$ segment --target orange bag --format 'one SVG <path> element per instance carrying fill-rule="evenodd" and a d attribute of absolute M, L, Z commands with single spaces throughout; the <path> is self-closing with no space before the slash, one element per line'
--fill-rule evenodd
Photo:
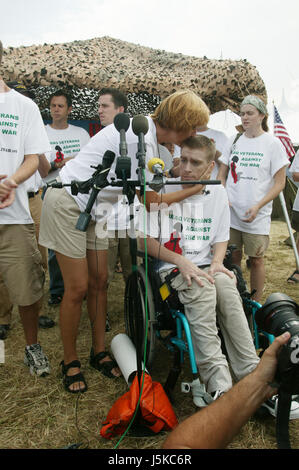
<path fill-rule="evenodd" d="M 163 429 L 170 431 L 178 424 L 178 422 L 170 402 L 162 386 L 159 382 L 153 382 L 149 374 L 145 374 L 144 379 L 142 394 L 139 405 L 141 422 L 138 423 L 150 428 L 153 432 L 158 433 Z M 110 410 L 100 432 L 101 436 L 105 438 L 110 439 L 118 435 L 122 435 L 125 431 L 131 421 L 137 406 L 140 392 L 137 373 L 129 391 L 120 397 L 114 404 Z"/>

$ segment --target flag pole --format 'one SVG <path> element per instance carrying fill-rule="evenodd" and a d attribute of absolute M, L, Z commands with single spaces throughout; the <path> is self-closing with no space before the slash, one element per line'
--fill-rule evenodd
<path fill-rule="evenodd" d="M 279 198 L 283 212 L 288 229 L 292 246 L 294 252 L 296 263 L 296 267 L 298 271 L 299 269 L 299 258 L 295 240 L 294 237 L 288 213 L 283 192 L 279 192 Z M 273 99 L 273 109 L 275 105 Z"/>
<path fill-rule="evenodd" d="M 287 209 L 283 193 L 282 191 L 280 194 L 279 192 L 279 197 L 282 208 L 286 222 L 287 224 L 290 237 L 290 238 L 295 256 L 296 262 L 297 270 L 299 270 L 299 258 L 295 240 L 294 237 Z"/>

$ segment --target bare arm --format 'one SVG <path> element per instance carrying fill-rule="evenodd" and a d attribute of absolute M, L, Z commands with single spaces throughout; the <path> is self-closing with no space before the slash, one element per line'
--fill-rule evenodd
<path fill-rule="evenodd" d="M 38 155 L 25 155 L 24 160 L 21 166 L 17 170 L 14 174 L 6 178 L 7 175 L 1 175 L 0 192 L 0 209 L 10 206 L 14 202 L 15 196 L 15 190 L 18 186 L 20 184 L 27 180 L 31 175 L 37 171 L 39 162 L 39 158 Z"/>
<path fill-rule="evenodd" d="M 40 154 L 42 155 L 39 155 L 39 162 L 38 171 L 41 177 L 41 178 L 45 178 L 48 174 L 51 168 L 49 161 L 47 159 L 44 154 Z"/>
<path fill-rule="evenodd" d="M 299 172 L 296 172 L 292 173 L 293 180 L 296 182 L 299 182 Z"/>
<path fill-rule="evenodd" d="M 287 342 L 290 337 L 290 333 L 285 333 L 276 339 L 265 352 L 257 368 L 216 401 L 179 424 L 170 434 L 164 443 L 163 449 L 221 449 L 226 447 L 240 430 L 241 428 L 264 401 L 277 393 L 277 390 L 269 385 L 273 381 L 277 364 L 277 356 L 281 346 Z"/>
<path fill-rule="evenodd" d="M 39 163 L 39 159 L 38 155 L 26 155 L 25 154 L 23 163 L 13 175 L 11 175 L 10 179 L 14 179 L 15 183 L 19 185 L 25 181 L 37 171 Z"/>
<path fill-rule="evenodd" d="M 246 218 L 242 221 L 251 222 L 255 219 L 258 212 L 261 208 L 271 201 L 275 199 L 284 188 L 285 187 L 286 173 L 286 168 L 284 167 L 278 170 L 274 176 L 274 184 L 267 193 L 258 203 L 247 210 L 245 214 Z"/>
<path fill-rule="evenodd" d="M 175 191 L 167 193 L 168 194 L 157 193 L 154 191 L 146 191 L 146 207 L 149 212 L 151 209 L 151 204 L 160 205 L 158 204 L 164 203 L 168 205 L 179 202 L 187 198 L 200 192 L 204 187 L 204 185 L 198 184 L 188 185 L 183 189 L 179 191 Z M 205 173 L 202 175 L 201 180 L 206 180 L 210 178 L 212 170 L 213 169 L 209 166 Z M 140 199 L 140 192 L 136 191 L 139 199 Z"/>
<path fill-rule="evenodd" d="M 222 185 L 224 186 L 226 185 L 226 181 L 228 173 L 228 171 L 229 167 L 221 162 L 217 162 L 219 163 L 219 168 L 217 176 L 217 180 L 221 180 Z"/>
<path fill-rule="evenodd" d="M 214 253 L 213 257 L 209 271 L 208 271 L 210 275 L 214 275 L 217 272 L 222 272 L 226 274 L 233 279 L 235 277 L 234 276 L 233 272 L 229 270 L 223 265 L 223 261 L 226 253 L 227 246 L 227 242 L 217 242 L 219 243 L 215 243 L 213 247 Z"/>

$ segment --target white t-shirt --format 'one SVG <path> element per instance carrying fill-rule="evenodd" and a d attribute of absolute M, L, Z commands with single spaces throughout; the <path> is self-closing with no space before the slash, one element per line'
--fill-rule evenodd
<path fill-rule="evenodd" d="M 62 154 L 64 158 L 73 157 L 79 153 L 85 145 L 89 142 L 90 138 L 88 132 L 84 129 L 80 127 L 69 124 L 66 129 L 53 129 L 49 124 L 45 126 L 46 130 L 51 146 L 51 153 L 49 156 L 50 162 L 54 161 L 57 157 L 58 151 Z M 44 184 L 56 178 L 60 172 L 60 168 L 59 170 L 51 171 L 43 180 Z"/>
<path fill-rule="evenodd" d="M 224 151 L 228 143 L 228 138 L 225 133 L 224 133 L 220 131 L 208 128 L 207 130 L 198 132 L 197 135 L 203 135 L 207 137 L 212 140 L 215 144 L 217 150 L 223 154 Z M 217 176 L 219 168 L 219 163 L 218 165 L 217 161 L 212 172 L 210 180 L 217 179 Z"/>
<path fill-rule="evenodd" d="M 289 169 L 289 170 L 291 174 L 299 172 L 299 150 L 298 150 L 295 156 Z M 297 191 L 296 198 L 295 198 L 293 206 L 293 210 L 298 211 L 299 211 L 299 193 L 297 189 Z"/>
<path fill-rule="evenodd" d="M 0 174 L 13 175 L 22 164 L 24 160 L 25 155 L 37 154 L 38 155 L 50 151 L 50 144 L 44 126 L 40 112 L 36 104 L 30 99 L 13 90 L 6 93 L 0 93 Z M 12 205 L 4 209 L 0 209 L 0 224 L 26 224 L 33 223 L 29 210 L 26 181 L 19 185 L 15 193 L 15 199 Z"/>
<path fill-rule="evenodd" d="M 103 129 L 91 138 L 89 142 L 80 152 L 75 159 L 69 161 L 62 169 L 59 175 L 63 184 L 69 183 L 74 180 L 81 181 L 86 181 L 91 177 L 95 170 L 92 166 L 95 167 L 101 163 L 104 154 L 108 149 L 116 154 L 115 158 L 108 176 L 108 182 L 112 177 L 116 178 L 115 167 L 116 169 L 117 158 L 120 154 L 119 150 L 120 134 L 112 123 Z M 112 187 L 110 186 L 101 190 L 98 194 L 97 199 L 92 208 L 91 214 L 93 219 L 101 222 L 109 216 L 113 209 L 113 205 L 118 202 L 118 197 L 122 192 L 122 187 Z M 149 130 L 145 136 L 146 150 L 146 181 L 151 181 L 153 176 L 147 168 L 147 164 L 148 160 L 159 155 L 156 134 L 156 128 L 151 118 L 147 117 L 149 124 Z M 133 132 L 131 126 L 126 133 L 126 139 L 128 151 L 128 155 L 131 159 L 131 180 L 137 180 L 137 176 L 136 171 L 138 166 L 138 162 L 136 157 L 138 138 Z M 74 198 L 78 205 L 81 212 L 83 212 L 89 199 L 89 194 L 84 194 L 80 193 L 76 196 L 72 195 L 70 187 L 65 188 Z M 147 187 L 147 191 L 151 190 Z"/>
<path fill-rule="evenodd" d="M 278 170 L 288 165 L 288 161 L 284 147 L 279 139 L 267 133 L 265 133 L 255 138 L 249 138 L 242 134 L 233 146 L 234 136 L 230 138 L 227 146 L 219 160 L 229 167 L 228 175 L 226 185 L 228 196 L 231 206 L 231 227 L 244 232 L 256 234 L 268 235 L 270 231 L 272 206 L 273 202 L 271 201 L 260 209 L 255 219 L 251 223 L 242 222 L 245 217 L 245 212 L 251 207 L 260 201 L 268 192 L 274 184 L 274 177 Z"/>
<path fill-rule="evenodd" d="M 213 247 L 216 243 L 229 241 L 230 217 L 228 200 L 225 188 L 221 185 L 209 186 L 207 194 L 200 194 L 189 197 L 179 203 L 172 204 L 158 212 L 147 212 L 147 218 L 146 225 L 144 228 L 144 209 L 141 205 L 138 229 L 140 233 L 145 233 L 150 236 L 159 240 L 163 246 L 184 256 L 198 266 L 209 265 L 213 257 Z M 175 266 L 165 262 L 161 262 L 160 272 Z M 175 190 L 180 190 L 184 187 L 180 185 L 176 186 L 166 186 L 167 192 Z"/>

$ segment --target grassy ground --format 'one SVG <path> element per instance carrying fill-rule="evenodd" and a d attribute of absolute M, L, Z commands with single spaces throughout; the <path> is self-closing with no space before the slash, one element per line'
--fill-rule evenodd
<path fill-rule="evenodd" d="M 45 300 L 45 308 L 48 314 L 56 320 L 57 324 L 53 329 L 40 331 L 40 341 L 51 362 L 52 372 L 50 376 L 38 379 L 30 375 L 22 363 L 24 343 L 22 329 L 17 315 L 14 311 L 12 329 L 5 343 L 5 363 L 0 365 L 0 448 L 21 449 L 58 449 L 75 442 L 83 443 L 82 447 L 97 449 L 112 449 L 116 447 L 128 449 L 160 449 L 165 438 L 165 433 L 146 438 L 126 437 L 119 443 L 119 439 L 105 440 L 99 435 L 101 425 L 113 403 L 129 388 L 123 379 L 112 381 L 88 366 L 88 361 L 90 346 L 90 328 L 84 304 L 78 341 L 78 352 L 89 388 L 88 392 L 80 396 L 68 394 L 62 387 L 59 363 L 63 357 L 58 324 L 59 308 L 48 307 L 46 295 Z M 295 260 L 292 248 L 283 243 L 288 236 L 287 228 L 285 222 L 273 221 L 271 232 L 271 244 L 265 260 L 267 276 L 263 302 L 271 292 L 282 292 L 292 297 L 295 301 L 299 301 L 298 286 L 289 284 L 285 281 L 295 268 Z M 235 449 L 267 449 L 276 448 L 275 420 L 270 417 L 263 420 L 252 418 L 228 447 Z M 123 313 L 123 300 L 124 286 L 121 274 L 116 274 L 109 288 L 109 308 L 112 331 L 106 334 L 108 347 L 113 337 L 124 330 Z M 180 381 L 190 380 L 186 364 L 176 387 L 174 409 L 179 421 L 195 412 L 191 394 L 180 393 Z M 152 373 L 153 380 L 164 382 L 167 369 L 171 361 L 169 356 L 160 345 L 156 363 Z M 290 422 L 290 435 L 293 449 L 299 447 L 299 420 Z M 245 276 L 248 280 L 248 270 L 244 267 Z"/>

